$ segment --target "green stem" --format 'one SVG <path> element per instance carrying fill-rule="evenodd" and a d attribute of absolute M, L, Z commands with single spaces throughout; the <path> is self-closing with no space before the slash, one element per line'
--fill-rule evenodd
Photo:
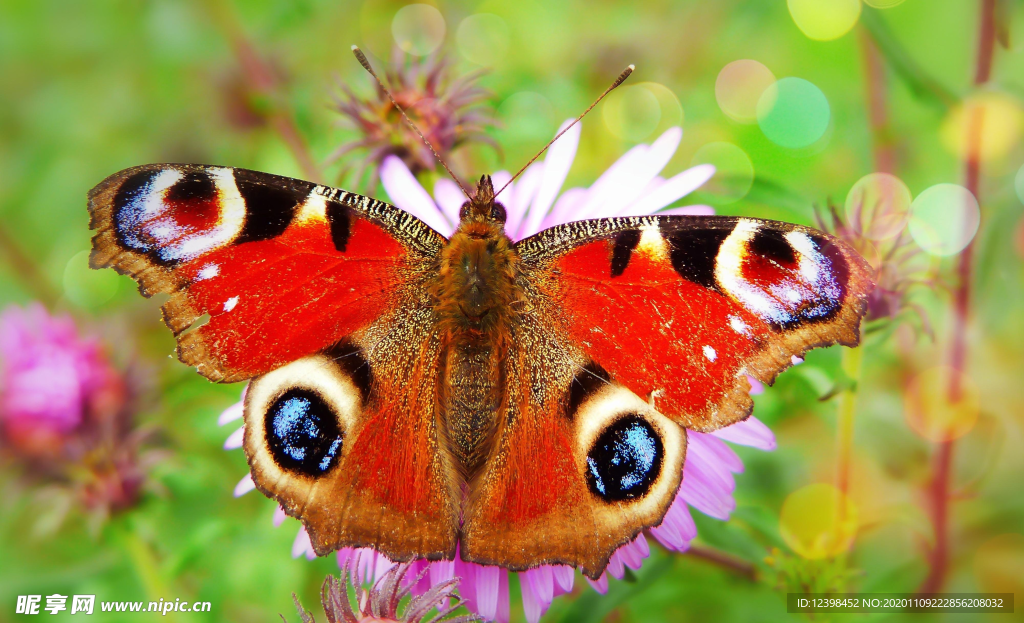
<path fill-rule="evenodd" d="M 161 599 L 174 599 L 169 587 L 163 579 L 156 556 L 147 543 L 129 526 L 122 523 L 117 530 L 117 538 L 132 565 L 140 582 L 145 590 L 147 602 L 157 602 Z M 177 622 L 177 617 L 174 612 L 169 612 L 163 618 L 172 623 Z"/>

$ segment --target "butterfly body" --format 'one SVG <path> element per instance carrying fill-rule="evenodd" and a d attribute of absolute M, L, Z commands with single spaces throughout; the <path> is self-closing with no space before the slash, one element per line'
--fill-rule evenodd
<path fill-rule="evenodd" d="M 144 294 L 169 293 L 164 319 L 178 338 L 178 357 L 214 381 L 251 380 L 245 399 L 245 449 L 255 486 L 304 523 L 314 548 L 321 555 L 342 547 L 373 547 L 394 560 L 461 558 L 520 571 L 544 564 L 569 564 L 597 579 L 615 549 L 661 522 L 680 485 L 689 429 L 708 432 L 744 419 L 751 410 L 748 375 L 769 383 L 807 349 L 835 343 L 854 345 L 872 279 L 865 262 L 842 242 L 806 227 L 746 218 L 653 216 L 604 219 L 562 224 L 515 243 L 504 232 L 505 211 L 486 176 L 461 210 L 459 227 L 447 239 L 411 215 L 380 201 L 306 182 L 238 169 L 200 165 L 146 165 L 114 174 L 90 192 L 95 267 L 111 266 L 136 278 Z"/>

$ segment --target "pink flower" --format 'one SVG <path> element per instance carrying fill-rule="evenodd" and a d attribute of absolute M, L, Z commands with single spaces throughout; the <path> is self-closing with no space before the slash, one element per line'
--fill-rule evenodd
<path fill-rule="evenodd" d="M 96 339 L 80 337 L 70 317 L 51 317 L 42 305 L 34 303 L 23 309 L 16 306 L 9 307 L 0 314 L 0 429 L 7 444 L 26 455 L 39 457 L 53 455 L 63 450 L 68 436 L 90 419 L 101 418 L 123 402 L 123 384 L 119 375 L 108 363 Z"/>
<path fill-rule="evenodd" d="M 715 173 L 712 165 L 699 165 L 667 178 L 659 176 L 675 152 L 683 135 L 679 127 L 669 129 L 650 145 L 640 144 L 628 151 L 589 187 L 561 190 L 577 151 L 581 127 L 577 123 L 551 147 L 543 161 L 534 164 L 498 197 L 508 211 L 506 230 L 515 241 L 557 224 L 579 219 L 652 214 L 714 214 L 712 207 L 698 205 L 664 209 L 704 184 Z M 646 532 L 668 550 L 685 552 L 697 533 L 689 508 L 725 521 L 735 507 L 733 474 L 743 471 L 743 463 L 726 442 L 768 450 L 775 449 L 774 434 L 762 423 L 752 416 L 746 420 L 710 434 L 688 432 L 689 443 L 682 484 L 661 525 Z M 427 574 L 411 590 L 417 595 L 433 584 L 455 577 L 461 578 L 459 593 L 469 609 L 488 620 L 509 621 L 509 572 L 503 568 L 464 562 L 457 554 L 455 561 L 415 561 L 409 575 Z M 452 180 L 438 179 L 432 198 L 401 160 L 394 156 L 383 159 L 380 178 L 393 204 L 413 214 L 444 235 L 450 236 L 457 226 L 459 208 L 466 199 Z M 576 574 L 572 567 L 549 565 L 518 573 L 526 619 L 532 623 L 537 622 L 557 596 L 572 591 Z M 636 539 L 615 551 L 603 576 L 589 584 L 601 594 L 608 590 L 608 576 L 623 579 L 626 567 L 638 570 L 649 555 L 648 540 L 643 532 Z M 360 583 L 381 577 L 396 564 L 374 550 L 346 548 L 337 553 L 339 566 L 351 565 L 353 577 Z M 293 545 L 292 556 L 316 557 L 304 528 L 300 528 Z M 229 407 L 221 416 L 221 425 L 242 418 L 241 403 Z M 236 497 L 255 488 L 248 474 L 235 488 Z M 491 177 L 497 190 L 506 184 L 512 175 L 502 170 Z M 225 448 L 242 447 L 242 428 L 231 434 Z M 763 386 L 751 378 L 752 393 L 762 393 Z M 279 508 L 274 521 L 278 526 L 286 516 Z"/>

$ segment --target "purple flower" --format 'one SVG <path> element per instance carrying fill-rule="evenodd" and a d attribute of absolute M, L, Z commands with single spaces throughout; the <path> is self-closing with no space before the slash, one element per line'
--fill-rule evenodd
<path fill-rule="evenodd" d="M 544 160 L 533 165 L 498 197 L 509 213 L 505 228 L 512 240 L 519 240 L 551 226 L 578 219 L 651 214 L 714 214 L 712 207 L 698 205 L 664 209 L 704 184 L 715 173 L 712 165 L 699 165 L 667 178 L 659 175 L 675 152 L 683 135 L 679 127 L 670 128 L 650 145 L 640 144 L 628 151 L 589 187 L 561 190 L 577 151 L 581 127 L 577 123 L 551 147 Z M 733 474 L 743 471 L 743 463 L 726 442 L 768 450 L 775 449 L 774 434 L 762 423 L 753 417 L 710 434 L 688 432 L 689 443 L 682 484 L 661 525 L 645 532 L 669 550 L 685 552 L 697 533 L 689 508 L 725 521 L 735 507 Z M 437 583 L 456 577 L 461 578 L 459 593 L 469 609 L 488 620 L 509 621 L 509 572 L 503 568 L 464 562 L 457 554 L 455 561 L 415 561 L 410 573 L 426 575 L 411 590 L 416 595 Z M 441 233 L 449 237 L 457 226 L 459 208 L 466 199 L 453 181 L 441 178 L 435 185 L 433 198 L 421 185 L 399 157 L 387 157 L 381 166 L 381 181 L 394 204 L 411 213 Z M 526 619 L 532 623 L 537 622 L 556 597 L 572 591 L 576 572 L 569 566 L 548 565 L 518 573 Z M 608 575 L 621 580 L 627 567 L 638 570 L 649 553 L 648 539 L 643 532 L 636 539 L 615 551 L 603 576 L 589 584 L 601 594 L 608 590 Z M 372 549 L 344 548 L 337 553 L 339 566 L 351 565 L 353 576 L 358 583 L 380 578 L 396 564 Z M 292 556 L 316 557 L 304 528 L 300 528 L 292 547 Z M 242 418 L 241 402 L 225 410 L 220 419 L 221 425 Z M 255 488 L 248 474 L 235 488 L 236 497 Z M 240 448 L 243 431 L 240 427 L 229 438 L 224 448 Z M 506 184 L 512 176 L 502 170 L 492 176 L 496 190 Z M 750 377 L 752 393 L 761 393 L 764 386 Z M 280 507 L 273 519 L 278 526 L 286 518 Z"/>
<path fill-rule="evenodd" d="M 363 579 L 354 572 L 350 574 L 351 562 L 347 561 L 341 567 L 343 572 L 339 578 L 328 576 L 321 588 L 321 601 L 328 623 L 420 623 L 436 608 L 437 614 L 427 623 L 470 623 L 481 620 L 477 616 L 469 615 L 445 618 L 465 603 L 455 592 L 459 580 L 452 578 L 435 581 L 428 578 L 426 572 L 415 573 L 409 563 L 394 565 L 382 573 L 369 590 L 363 588 Z M 293 592 L 293 599 L 303 623 L 313 623 L 316 619 L 299 604 L 297 596 Z M 411 593 L 412 589 L 425 583 L 426 587 L 411 598 L 404 608 L 400 608 L 401 600 Z M 352 607 L 349 585 L 350 579 L 355 591 L 356 608 Z"/>
<path fill-rule="evenodd" d="M 6 445 L 27 456 L 36 457 L 54 456 L 64 450 L 70 435 L 89 420 L 101 419 L 120 408 L 123 401 L 124 387 L 121 377 L 108 363 L 96 339 L 80 337 L 70 317 L 51 317 L 41 304 L 34 303 L 25 308 L 10 306 L 0 314 L 0 427 Z"/>
<path fill-rule="evenodd" d="M 446 162 L 453 163 L 452 152 L 468 142 L 487 143 L 498 149 L 485 130 L 495 125 L 492 109 L 483 104 L 489 93 L 475 84 L 483 72 L 479 71 L 451 78 L 452 63 L 443 56 L 433 55 L 423 58 L 410 58 L 396 47 L 385 78 L 394 98 Z M 347 85 L 341 84 L 342 95 L 336 100 L 336 108 L 346 122 L 360 133 L 360 138 L 339 148 L 327 160 L 332 162 L 355 150 L 367 150 L 355 175 L 356 180 L 361 181 L 365 168 L 372 165 L 369 187 L 375 188 L 380 165 L 386 157 L 396 157 L 416 173 L 435 169 L 438 161 L 417 134 L 409 128 L 384 92 L 377 87 L 374 98 L 359 98 Z"/>

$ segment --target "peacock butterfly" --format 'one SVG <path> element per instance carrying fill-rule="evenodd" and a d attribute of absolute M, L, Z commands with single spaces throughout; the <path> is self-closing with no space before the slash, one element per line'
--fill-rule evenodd
<path fill-rule="evenodd" d="M 643 530 L 660 524 L 680 485 L 689 429 L 706 433 L 745 419 L 751 412 L 748 375 L 768 383 L 810 348 L 835 344 L 856 345 L 872 278 L 866 262 L 841 240 L 807 227 L 753 218 L 665 216 L 611 218 L 564 223 L 514 243 L 504 232 L 505 211 L 486 175 L 461 210 L 459 226 L 449 240 L 393 205 L 335 188 L 249 170 L 190 164 L 153 164 L 126 169 L 106 179 L 89 192 L 94 268 L 111 267 L 138 280 L 143 296 L 167 293 L 163 319 L 178 339 L 178 358 L 214 382 L 252 381 L 246 394 L 244 447 L 256 487 L 304 523 L 316 553 L 323 555 L 343 547 L 372 547 L 395 561 L 453 559 L 458 545 L 463 560 L 520 571 L 545 564 L 568 564 L 598 579 L 614 551 Z"/>

